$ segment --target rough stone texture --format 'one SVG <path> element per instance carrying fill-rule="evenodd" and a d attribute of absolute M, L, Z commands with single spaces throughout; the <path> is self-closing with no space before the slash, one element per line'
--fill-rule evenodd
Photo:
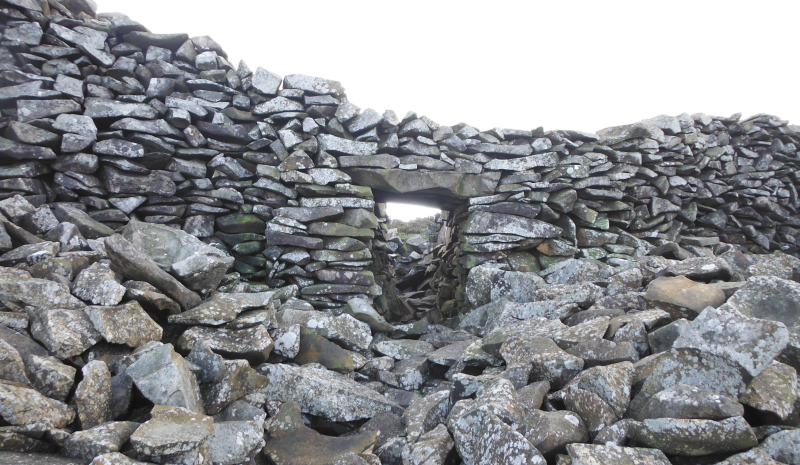
<path fill-rule="evenodd" d="M 622 465 L 636 465 L 640 464 L 657 465 L 666 465 L 671 463 L 664 454 L 664 453 L 656 449 L 625 447 L 615 447 L 593 444 L 571 444 L 567 446 L 567 451 L 573 465 L 600 465 L 612 463 Z"/>
<path fill-rule="evenodd" d="M 107 341 L 114 344 L 124 344 L 134 348 L 152 341 L 160 341 L 164 330 L 147 314 L 139 303 L 134 300 L 118 306 L 89 306 L 84 309 L 95 328 L 103 337 Z"/>
<path fill-rule="evenodd" d="M 154 458 L 188 452 L 200 446 L 208 440 L 214 433 L 213 418 L 181 408 L 156 405 L 151 412 L 151 419 L 141 425 L 130 437 L 130 443 L 135 453 L 147 458 Z"/>
<path fill-rule="evenodd" d="M 73 399 L 76 405 L 78 416 L 82 429 L 89 429 L 111 420 L 112 416 L 112 396 L 111 375 L 105 363 L 99 360 L 95 360 L 85 365 L 82 369 L 83 379 L 78 385 Z"/>
<path fill-rule="evenodd" d="M 722 421 L 687 419 L 673 419 L 665 418 L 644 420 L 640 428 L 632 428 L 631 432 L 634 439 L 643 445 L 659 449 L 668 454 L 686 456 L 701 456 L 716 453 L 735 452 L 750 448 L 757 444 L 757 440 L 753 431 L 743 417 L 733 417 Z"/>
<path fill-rule="evenodd" d="M 36 391 L 21 384 L 5 381 L 0 381 L 0 417 L 9 424 L 18 426 L 35 425 L 42 425 L 47 428 L 63 428 L 75 418 L 75 411 L 62 402 L 45 397 Z"/>
<path fill-rule="evenodd" d="M 135 246 L 140 248 L 161 267 L 166 271 L 171 271 L 188 288 L 201 293 L 207 293 L 217 287 L 228 269 L 232 264 L 234 259 L 218 249 L 205 244 L 193 236 L 182 231 L 160 225 L 147 224 L 131 221 L 124 229 L 123 236 Z"/>
<path fill-rule="evenodd" d="M 360 454 L 371 448 L 377 438 L 377 432 L 364 433 L 346 437 L 334 437 L 322 435 L 304 425 L 301 416 L 301 407 L 297 402 L 289 401 L 284 404 L 271 421 L 268 428 L 269 436 L 262 453 L 275 463 L 283 465 L 320 465 L 333 464 L 335 460 L 350 453 Z"/>
<path fill-rule="evenodd" d="M 396 404 L 372 390 L 342 376 L 323 369 L 311 367 L 293 367 L 286 365 L 263 365 L 258 369 L 270 380 L 266 391 L 269 399 L 284 402 L 297 402 L 304 412 L 324 417 L 332 421 L 349 421 L 365 418 L 370 418 L 379 412 L 386 411 L 402 413 L 402 409 Z"/>
<path fill-rule="evenodd" d="M 204 413 L 198 385 L 195 376 L 189 369 L 184 358 L 175 352 L 171 344 L 161 344 L 157 346 L 148 346 L 124 372 L 124 376 L 129 377 L 143 395 L 156 405 L 163 405 L 181 407 L 197 413 Z"/>
<path fill-rule="evenodd" d="M 749 374 L 754 377 L 761 373 L 776 356 L 781 353 L 789 341 L 789 332 L 782 323 L 739 316 L 735 313 L 721 309 L 707 308 L 682 332 L 673 345 L 674 348 L 692 348 L 720 356 L 741 367 Z"/>

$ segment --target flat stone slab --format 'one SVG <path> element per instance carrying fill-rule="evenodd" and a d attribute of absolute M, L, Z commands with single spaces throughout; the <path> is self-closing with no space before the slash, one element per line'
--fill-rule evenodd
<path fill-rule="evenodd" d="M 379 412 L 389 411 L 400 414 L 404 411 L 400 406 L 375 391 L 339 374 L 323 369 L 308 367 L 296 367 L 280 364 L 264 364 L 257 370 L 269 378 L 269 384 L 266 390 L 268 399 L 283 402 L 298 402 L 304 412 L 324 417 L 332 421 L 351 421 L 360 419 L 371 418 Z"/>

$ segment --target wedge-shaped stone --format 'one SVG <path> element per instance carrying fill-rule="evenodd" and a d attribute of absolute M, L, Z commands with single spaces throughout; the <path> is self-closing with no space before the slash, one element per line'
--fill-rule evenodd
<path fill-rule="evenodd" d="M 277 312 L 277 321 L 282 326 L 287 326 L 297 324 L 307 328 L 321 336 L 339 343 L 349 349 L 368 353 L 372 339 L 371 331 L 369 325 L 346 314 L 335 316 L 326 315 L 320 312 L 311 312 L 289 309 Z"/>
<path fill-rule="evenodd" d="M 240 329 L 230 329 L 203 327 L 198 326 L 190 328 L 182 334 L 178 341 L 178 346 L 184 350 L 191 350 L 199 341 L 205 340 L 214 351 L 229 358 L 243 358 L 254 364 L 263 363 L 271 353 L 274 343 L 264 325 L 258 325 L 253 327 Z"/>
<path fill-rule="evenodd" d="M 113 306 L 119 303 L 125 295 L 126 288 L 116 280 L 113 271 L 99 263 L 94 263 L 89 267 L 80 272 L 76 278 L 72 286 L 72 294 L 95 305 Z"/>
<path fill-rule="evenodd" d="M 145 347 L 143 353 L 133 355 L 138 358 L 124 371 L 124 375 L 131 378 L 139 391 L 149 400 L 157 405 L 163 405 L 181 407 L 197 413 L 204 413 L 197 380 L 182 357 L 175 352 L 171 344 L 154 343 L 154 347 Z"/>
<path fill-rule="evenodd" d="M 139 302 L 133 301 L 117 306 L 90 306 L 84 309 L 95 327 L 106 341 L 115 344 L 123 344 L 135 348 L 152 341 L 159 341 L 162 336 L 163 330 L 144 310 Z"/>
<path fill-rule="evenodd" d="M 172 315 L 168 318 L 170 323 L 190 325 L 201 325 L 218 326 L 232 321 L 242 312 L 249 309 L 265 309 L 272 306 L 272 300 L 275 294 L 273 291 L 257 293 L 233 293 L 229 294 L 221 293 L 215 295 L 192 309 L 177 315 Z"/>
<path fill-rule="evenodd" d="M 685 329 L 672 346 L 677 349 L 690 348 L 717 355 L 742 368 L 753 377 L 761 373 L 776 356 L 780 354 L 789 342 L 789 333 L 783 323 L 767 320 L 743 317 L 734 310 L 730 310 L 723 306 L 719 309 L 707 308 Z"/>
<path fill-rule="evenodd" d="M 267 399 L 283 402 L 298 402 L 303 412 L 323 417 L 332 421 L 350 421 L 372 417 L 379 412 L 388 411 L 401 414 L 403 410 L 400 406 L 373 390 L 353 381 L 345 376 L 321 368 L 309 367 L 296 367 L 280 364 L 265 364 L 257 369 L 269 379 L 269 384 L 266 389 Z"/>
<path fill-rule="evenodd" d="M 81 301 L 71 295 L 68 286 L 48 280 L 32 278 L 29 273 L 11 268 L 1 267 L 0 272 L 0 295 L 9 300 L 18 302 L 35 307 L 48 308 L 79 309 L 85 306 Z"/>
<path fill-rule="evenodd" d="M 47 428 L 63 428 L 75 418 L 75 412 L 65 404 L 56 400 L 48 398 L 31 388 L 17 383 L 0 380 L 0 417 L 9 424 L 18 426 L 35 425 L 42 425 Z"/>
<path fill-rule="evenodd" d="M 109 422 L 93 427 L 93 428 L 75 432 L 65 441 L 63 451 L 65 456 L 89 460 L 106 453 L 118 452 L 140 425 L 139 423 L 124 421 L 119 422 Z"/>
<path fill-rule="evenodd" d="M 105 239 L 106 251 L 113 265 L 127 278 L 148 282 L 176 301 L 186 310 L 199 304 L 201 300 L 199 295 L 183 286 L 180 282 L 163 270 L 139 248 L 133 245 L 120 235 L 116 234 Z"/>
<path fill-rule="evenodd" d="M 130 443 L 135 453 L 148 458 L 155 458 L 159 456 L 167 456 L 190 451 L 204 443 L 214 434 L 213 418 L 183 408 L 160 405 L 155 405 L 151 412 L 151 419 L 140 426 L 130 437 Z"/>
<path fill-rule="evenodd" d="M 31 335 L 49 349 L 51 354 L 63 360 L 80 354 L 98 342 L 103 336 L 96 330 L 88 316 L 81 310 L 34 308 L 31 312 Z"/>

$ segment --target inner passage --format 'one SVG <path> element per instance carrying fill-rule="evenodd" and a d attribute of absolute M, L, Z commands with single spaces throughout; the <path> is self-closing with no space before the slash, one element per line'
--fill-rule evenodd
<path fill-rule="evenodd" d="M 397 290 L 400 296 L 413 310 L 417 316 L 426 314 L 436 307 L 438 286 L 435 273 L 440 266 L 442 241 L 440 235 L 449 216 L 449 212 L 430 206 L 408 203 L 389 202 L 385 205 L 388 221 L 387 241 L 392 250 L 390 257 L 394 270 Z"/>

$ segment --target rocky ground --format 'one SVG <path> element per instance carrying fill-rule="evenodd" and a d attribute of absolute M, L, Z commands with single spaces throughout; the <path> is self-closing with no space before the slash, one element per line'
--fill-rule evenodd
<path fill-rule="evenodd" d="M 470 270 L 466 291 L 472 310 L 443 326 L 425 321 L 392 326 L 363 299 L 353 299 L 340 311 L 319 311 L 299 298 L 297 285 L 271 289 L 242 281 L 226 271 L 232 259 L 181 230 L 133 221 L 116 233 L 86 216 L 56 223 L 42 239 L 9 221 L 38 210 L 19 195 L 0 202 L 0 213 L 8 234 L 1 237 L 0 274 L 0 450 L 3 463 L 63 463 L 54 458 L 20 453 L 59 453 L 66 463 L 123 464 L 453 464 L 548 463 L 568 464 L 800 463 L 800 407 L 797 371 L 800 361 L 800 261 L 782 253 L 752 255 L 710 238 L 686 238 L 651 249 L 647 255 L 629 260 L 569 259 L 540 272 L 507 271 L 500 265 L 484 264 Z M 206 289 L 203 297 L 187 286 Z"/>

